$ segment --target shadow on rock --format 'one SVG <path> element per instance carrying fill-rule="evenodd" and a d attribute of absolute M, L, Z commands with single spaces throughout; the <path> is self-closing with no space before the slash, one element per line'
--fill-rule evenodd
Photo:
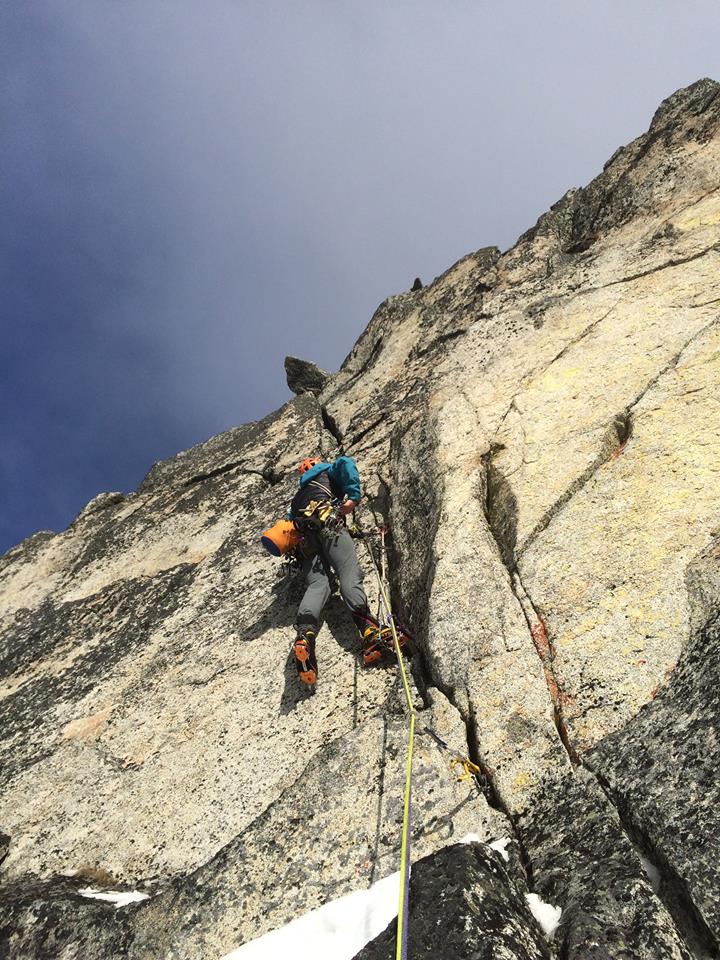
<path fill-rule="evenodd" d="M 309 686 L 301 682 L 298 676 L 295 657 L 292 649 L 290 649 L 286 661 L 284 671 L 285 686 L 280 701 L 280 715 L 286 716 L 295 710 L 300 704 L 315 695 L 315 687 Z"/>
<path fill-rule="evenodd" d="M 264 608 L 254 621 L 244 624 L 240 632 L 240 637 L 242 641 L 254 640 L 268 629 L 280 627 L 290 627 L 294 624 L 297 608 L 304 590 L 304 585 L 301 577 L 297 575 L 285 575 L 270 590 L 272 598 L 268 606 Z"/>

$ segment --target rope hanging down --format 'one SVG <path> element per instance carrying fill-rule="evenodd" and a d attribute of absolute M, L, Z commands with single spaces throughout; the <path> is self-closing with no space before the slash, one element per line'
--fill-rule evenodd
<path fill-rule="evenodd" d="M 384 610 L 385 620 L 392 632 L 394 647 L 403 682 L 410 718 L 408 742 L 400 864 L 400 885 L 397 930 L 396 960 L 407 960 L 407 937 L 409 902 L 410 850 L 412 769 L 415 731 L 415 711 L 397 633 L 395 621 L 383 580 L 385 565 L 385 536 L 386 528 L 380 528 L 382 574 L 367 540 L 363 536 L 377 579 L 381 605 Z"/>

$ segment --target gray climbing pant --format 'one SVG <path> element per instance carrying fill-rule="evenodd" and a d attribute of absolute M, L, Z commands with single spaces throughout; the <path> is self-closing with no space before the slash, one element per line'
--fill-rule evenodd
<path fill-rule="evenodd" d="M 343 600 L 353 614 L 362 616 L 368 612 L 368 603 L 363 584 L 363 578 L 353 541 L 346 528 L 341 527 L 331 531 L 325 530 L 313 535 L 315 552 L 305 558 L 303 567 L 306 583 L 306 589 L 298 610 L 297 627 L 300 632 L 309 628 L 318 631 L 323 609 L 331 594 L 329 574 L 332 569 L 337 575 Z"/>

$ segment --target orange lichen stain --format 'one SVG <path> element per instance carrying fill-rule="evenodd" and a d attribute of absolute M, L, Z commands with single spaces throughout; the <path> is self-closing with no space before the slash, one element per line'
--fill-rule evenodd
<path fill-rule="evenodd" d="M 542 660 L 549 658 L 551 653 L 550 644 L 546 627 L 542 619 L 538 619 L 531 627 L 531 634 L 538 653 Z"/>
<path fill-rule="evenodd" d="M 95 740 L 99 737 L 107 722 L 112 712 L 113 707 L 109 706 L 92 715 L 72 721 L 65 726 L 62 731 L 62 739 L 88 741 Z"/>
<path fill-rule="evenodd" d="M 560 691 L 554 676 L 550 670 L 546 669 L 545 674 L 546 681 L 553 703 L 558 703 L 560 696 Z"/>

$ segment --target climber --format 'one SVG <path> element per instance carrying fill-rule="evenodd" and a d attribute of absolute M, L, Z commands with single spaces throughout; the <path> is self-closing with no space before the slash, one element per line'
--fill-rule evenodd
<path fill-rule="evenodd" d="M 298 468 L 300 488 L 292 500 L 288 514 L 299 534 L 306 589 L 297 613 L 297 634 L 293 647 L 299 678 L 305 684 L 315 684 L 318 672 L 315 647 L 322 611 L 331 594 L 329 576 L 331 569 L 337 574 L 341 594 L 360 633 L 365 664 L 369 665 L 381 660 L 388 627 L 381 628 L 370 613 L 355 545 L 346 525 L 346 518 L 353 513 L 361 498 L 361 483 L 356 465 L 352 457 L 340 456 L 332 464 L 315 457 L 303 459 Z"/>

